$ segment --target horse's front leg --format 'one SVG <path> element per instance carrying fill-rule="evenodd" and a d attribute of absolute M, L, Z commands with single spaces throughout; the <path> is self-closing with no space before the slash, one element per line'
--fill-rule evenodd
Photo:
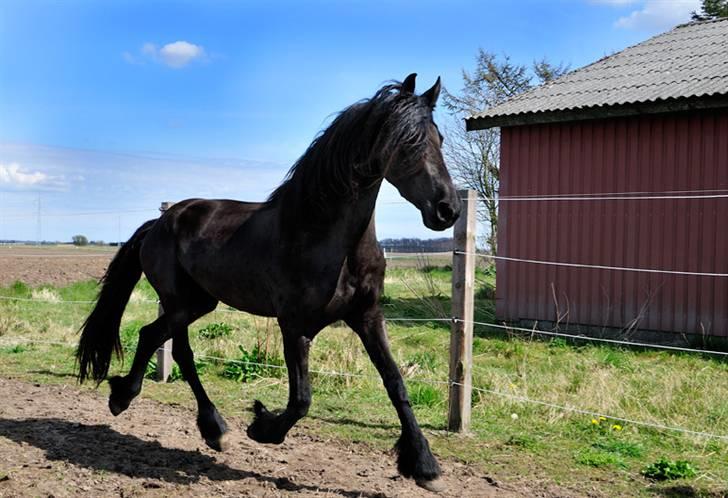
<path fill-rule="evenodd" d="M 398 453 L 398 470 L 403 476 L 414 478 L 417 484 L 424 488 L 435 492 L 443 490 L 444 486 L 439 478 L 442 472 L 415 418 L 401 374 L 390 352 L 384 319 L 378 305 L 370 309 L 347 319 L 347 324 L 360 336 L 365 348 L 381 377 L 390 399 L 396 410 L 402 426 L 402 433 L 395 447 Z"/>
<path fill-rule="evenodd" d="M 289 399 L 286 409 L 281 413 L 276 415 L 267 410 L 263 403 L 257 400 L 253 403 L 254 419 L 246 431 L 250 438 L 261 443 L 279 444 L 283 442 L 288 432 L 295 424 L 299 420 L 307 414 L 311 401 L 311 391 L 308 370 L 308 359 L 311 340 L 309 336 L 303 335 L 299 329 L 281 324 L 283 334 L 284 352 L 289 381 Z"/>

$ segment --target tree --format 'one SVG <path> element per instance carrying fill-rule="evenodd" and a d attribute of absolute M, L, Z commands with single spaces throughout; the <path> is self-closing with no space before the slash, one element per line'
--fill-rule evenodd
<path fill-rule="evenodd" d="M 84 246 L 88 245 L 88 240 L 86 236 L 82 235 L 74 235 L 72 238 L 72 243 L 76 246 Z"/>
<path fill-rule="evenodd" d="M 551 64 L 547 60 L 535 61 L 529 66 L 512 62 L 508 56 L 499 57 L 480 48 L 473 73 L 462 70 L 463 86 L 458 95 L 445 90 L 443 96 L 443 104 L 455 120 L 453 124 L 445 127 L 444 152 L 455 181 L 463 187 L 476 190 L 481 200 L 478 217 L 487 223 L 489 231 L 485 239 L 489 250 L 495 252 L 497 237 L 497 198 L 499 186 L 500 146 L 500 129 L 491 129 L 467 132 L 462 124 L 464 118 L 499 104 L 538 85 L 558 78 L 569 70 L 568 66 Z"/>
<path fill-rule="evenodd" d="M 701 8 L 700 12 L 692 11 L 692 20 L 699 21 L 711 20 L 721 18 L 728 18 L 728 0 L 702 0 L 701 4 Z"/>

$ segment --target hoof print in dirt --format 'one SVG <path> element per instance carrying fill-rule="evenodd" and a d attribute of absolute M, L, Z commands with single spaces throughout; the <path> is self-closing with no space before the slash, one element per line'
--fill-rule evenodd
<path fill-rule="evenodd" d="M 247 429 L 247 436 L 260 443 L 273 444 L 281 444 L 285 438 L 285 434 L 281 434 L 277 422 L 277 416 L 269 411 L 260 401 L 256 400 L 253 405 L 254 419 Z"/>

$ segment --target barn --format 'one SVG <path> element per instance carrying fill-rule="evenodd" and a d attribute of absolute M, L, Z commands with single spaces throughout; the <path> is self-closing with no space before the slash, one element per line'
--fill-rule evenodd
<path fill-rule="evenodd" d="M 609 56 L 466 119 L 467 130 L 501 127 L 501 160 L 497 266 L 496 313 L 499 320 L 565 328 L 581 333 L 626 336 L 665 343 L 724 344 L 728 336 L 728 19 L 685 24 Z"/>

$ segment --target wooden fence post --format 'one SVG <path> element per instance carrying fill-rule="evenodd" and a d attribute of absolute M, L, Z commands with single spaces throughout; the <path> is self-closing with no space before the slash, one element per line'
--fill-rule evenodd
<path fill-rule="evenodd" d="M 476 230 L 476 212 L 477 196 L 475 191 L 469 189 L 457 191 L 463 203 L 460 216 L 454 226 L 454 247 L 452 268 L 452 314 L 453 320 L 451 332 L 449 376 L 449 402 L 448 427 L 449 431 L 464 432 L 469 429 L 471 414 L 473 321 L 474 317 L 475 246 Z"/>
<path fill-rule="evenodd" d="M 166 382 L 171 373 L 172 367 L 172 357 L 171 353 L 172 347 L 172 339 L 169 339 L 156 351 L 156 373 L 157 381 Z M 160 211 L 163 215 L 166 210 L 170 208 L 173 204 L 172 202 L 161 202 Z M 158 309 L 158 316 L 163 315 L 163 308 L 160 302 Z"/>

